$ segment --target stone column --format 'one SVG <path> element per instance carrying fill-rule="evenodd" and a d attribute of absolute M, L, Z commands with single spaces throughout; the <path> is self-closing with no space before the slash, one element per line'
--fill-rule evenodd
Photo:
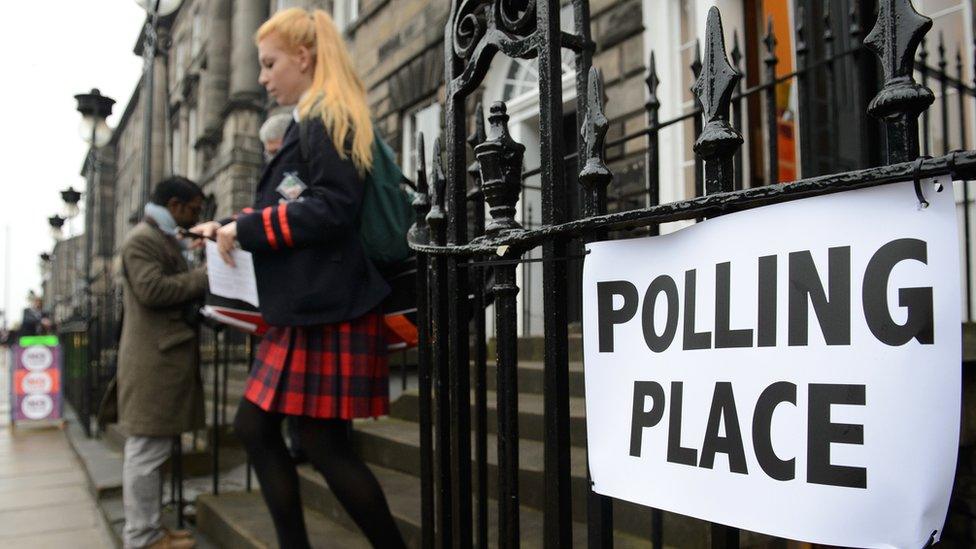
<path fill-rule="evenodd" d="M 231 20 L 231 8 L 232 0 L 212 0 L 208 13 L 207 69 L 202 73 L 199 93 L 203 136 L 213 144 L 219 143 L 223 120 L 222 115 L 228 99 L 230 70 Z"/>
<path fill-rule="evenodd" d="M 268 2 L 264 0 L 235 0 L 231 18 L 232 34 L 231 72 L 230 77 L 230 97 L 235 102 L 256 102 L 264 96 L 258 81 L 259 67 L 256 47 L 254 43 L 254 35 L 258 28 L 268 16 Z"/>

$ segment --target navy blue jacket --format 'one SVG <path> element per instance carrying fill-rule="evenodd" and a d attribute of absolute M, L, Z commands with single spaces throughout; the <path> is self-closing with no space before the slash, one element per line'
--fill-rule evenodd
<path fill-rule="evenodd" d="M 253 253 L 261 313 L 269 324 L 279 326 L 300 326 L 335 323 L 354 319 L 377 308 L 389 292 L 389 287 L 365 254 L 360 240 L 358 227 L 364 191 L 364 180 L 358 174 L 350 157 L 340 158 L 321 121 L 310 123 L 308 161 L 303 161 L 299 145 L 298 124 L 293 122 L 286 132 L 281 149 L 264 169 L 256 193 L 253 210 L 247 210 L 237 217 L 237 235 L 242 248 Z M 276 190 L 286 173 L 295 172 L 308 187 L 297 201 L 285 202 Z"/>

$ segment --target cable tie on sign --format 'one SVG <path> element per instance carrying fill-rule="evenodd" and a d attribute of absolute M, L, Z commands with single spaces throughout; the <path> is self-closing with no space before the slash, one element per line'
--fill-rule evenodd
<path fill-rule="evenodd" d="M 948 157 L 948 162 L 949 174 L 952 181 L 956 181 L 957 180 L 965 182 L 958 172 L 956 164 L 956 157 L 959 152 L 964 152 L 958 149 L 956 149 L 949 152 Z M 942 190 L 942 186 L 940 183 L 938 190 L 940 193 Z"/>
<path fill-rule="evenodd" d="M 923 156 L 918 158 L 915 162 L 913 173 L 914 190 L 918 201 L 918 209 L 923 210 L 929 207 L 930 203 L 926 200 L 921 187 L 921 169 L 924 161 L 930 157 Z"/>

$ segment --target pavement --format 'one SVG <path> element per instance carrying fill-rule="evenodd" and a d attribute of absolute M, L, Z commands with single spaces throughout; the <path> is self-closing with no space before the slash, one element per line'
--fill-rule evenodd
<path fill-rule="evenodd" d="M 31 425 L 19 423 L 15 427 L 10 424 L 9 358 L 5 348 L 0 353 L 0 547 L 61 548 L 110 548 L 114 545 L 96 501 L 88 487 L 88 481 L 82 465 L 69 444 L 62 423 Z"/>

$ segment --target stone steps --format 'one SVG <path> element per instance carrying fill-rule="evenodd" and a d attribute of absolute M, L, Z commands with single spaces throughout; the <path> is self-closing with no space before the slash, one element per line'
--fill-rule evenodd
<path fill-rule="evenodd" d="M 542 394 L 544 387 L 544 367 L 542 361 L 520 361 L 518 367 L 518 388 L 520 393 Z M 583 363 L 579 362 L 570 362 L 568 368 L 569 393 L 571 397 L 584 397 Z M 493 391 L 497 390 L 497 368 L 493 360 L 489 359 L 486 370 L 486 385 L 488 390 Z"/>
<path fill-rule="evenodd" d="M 197 500 L 197 527 L 206 532 L 209 539 L 219 546 L 227 548 L 248 548 L 261 549 L 278 547 L 274 527 L 266 506 L 258 491 L 219 495 L 201 494 Z M 328 519 L 320 513 L 306 507 L 304 511 L 306 524 L 313 548 L 326 548 L 339 547 L 353 549 L 367 549 L 371 546 L 359 533 L 346 528 Z"/>
<path fill-rule="evenodd" d="M 542 394 L 519 393 L 519 418 L 519 438 L 542 441 L 544 432 L 544 404 Z M 571 445 L 585 447 L 586 440 L 585 411 L 584 399 L 580 397 L 569 397 L 570 420 L 569 418 Z M 407 421 L 416 422 L 419 417 L 419 394 L 417 390 L 408 390 L 395 402 L 391 404 L 391 417 Z M 497 392 L 487 390 L 487 426 L 490 433 L 497 433 Z M 472 424 L 474 416 L 474 392 L 471 396 Z"/>
<path fill-rule="evenodd" d="M 417 424 L 389 418 L 376 421 L 360 421 L 355 424 L 354 441 L 358 453 L 368 462 L 401 473 L 416 477 L 420 476 L 420 453 L 419 430 Z M 519 492 L 521 504 L 536 509 L 542 509 L 545 501 L 544 450 L 542 442 L 528 439 L 519 439 Z M 586 522 L 586 497 L 588 485 L 586 474 L 586 448 L 572 447 L 570 458 L 572 479 L 571 490 L 573 505 L 573 521 Z M 616 529 L 628 534 L 643 536 L 649 535 L 648 525 L 650 513 L 646 507 L 618 501 L 615 505 L 614 524 Z M 493 498 L 497 497 L 497 438 L 490 433 L 486 438 L 488 494 Z M 673 531 L 685 532 L 684 537 L 695 537 L 696 522 L 674 515 L 668 527 Z M 476 465 L 472 458 L 472 474 L 474 479 Z M 472 435 L 472 453 L 475 442 Z"/>
<path fill-rule="evenodd" d="M 416 476 L 402 473 L 374 465 L 370 466 L 383 488 L 393 515 L 409 547 L 419 547 L 421 539 L 420 479 Z M 308 466 L 303 466 L 298 470 L 305 505 L 321 513 L 337 523 L 349 528 L 356 528 L 351 519 L 345 512 L 320 475 Z M 541 511 L 523 505 L 520 511 L 521 546 L 529 548 L 542 547 L 543 525 Z M 489 546 L 497 546 L 497 500 L 491 499 L 488 503 L 489 516 L 488 527 Z M 650 543 L 631 536 L 620 534 L 615 537 L 615 547 L 628 549 L 650 547 Z M 586 547 L 585 525 L 578 522 L 574 524 L 574 547 Z"/>

